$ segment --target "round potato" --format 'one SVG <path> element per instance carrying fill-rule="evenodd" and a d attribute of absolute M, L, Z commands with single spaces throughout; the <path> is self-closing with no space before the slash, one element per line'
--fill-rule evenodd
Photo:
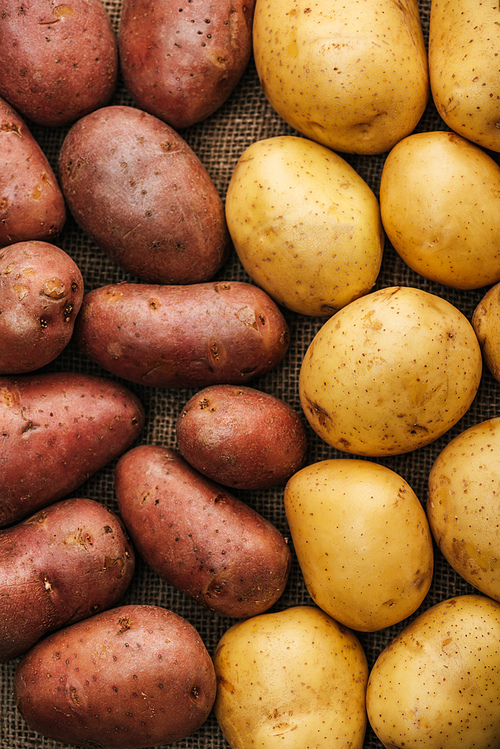
<path fill-rule="evenodd" d="M 482 369 L 481 351 L 474 330 L 465 316 L 445 299 L 413 287 L 387 287 L 352 302 L 329 319 L 316 334 L 303 359 L 299 379 L 300 398 L 304 412 L 312 427 L 325 442 L 345 452 L 368 456 L 396 455 L 414 450 L 435 440 L 457 423 L 470 407 L 480 384 Z"/>
<path fill-rule="evenodd" d="M 176 427 L 177 445 L 184 458 L 196 469 L 213 480 L 226 486 L 245 489 L 268 488 L 284 484 L 303 464 L 306 458 L 307 440 L 304 424 L 294 409 L 285 402 L 270 394 L 249 387 L 220 384 L 202 389 L 187 402 L 178 417 Z"/>
<path fill-rule="evenodd" d="M 384 163 L 380 185 L 380 207 L 384 228 L 393 246 L 408 266 L 423 276 L 450 287 L 467 290 L 485 286 L 500 281 L 500 212 L 498 208 L 498 196 L 500 192 L 500 165 L 478 147 L 456 134 L 444 131 L 411 134 L 392 149 Z"/>
<path fill-rule="evenodd" d="M 298 313 L 315 316 L 329 316 L 352 300 L 370 291 L 378 276 L 382 258 L 384 238 L 378 201 L 366 182 L 344 159 L 327 148 L 307 139 L 291 136 L 278 136 L 252 143 L 240 157 L 232 174 L 226 197 L 226 217 L 230 233 L 239 258 L 250 277 L 278 303 Z"/>
<path fill-rule="evenodd" d="M 476 333 L 482 352 L 484 361 L 489 371 L 496 380 L 500 381 L 500 283 L 488 289 L 476 307 L 473 313 L 471 322 Z"/>

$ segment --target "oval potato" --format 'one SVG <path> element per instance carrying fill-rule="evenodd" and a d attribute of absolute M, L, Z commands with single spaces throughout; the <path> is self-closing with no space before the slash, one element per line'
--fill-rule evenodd
<path fill-rule="evenodd" d="M 484 361 L 489 371 L 497 381 L 500 381 L 500 282 L 488 289 L 474 310 L 471 321 L 480 345 Z"/>

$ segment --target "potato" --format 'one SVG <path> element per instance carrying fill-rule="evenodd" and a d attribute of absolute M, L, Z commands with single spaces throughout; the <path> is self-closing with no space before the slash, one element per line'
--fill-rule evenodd
<path fill-rule="evenodd" d="M 126 452 L 118 461 L 115 474 L 115 487 L 120 513 L 138 551 L 149 566 L 163 579 L 209 609 L 225 616 L 244 618 L 263 612 L 276 602 L 283 592 L 289 575 L 291 560 L 290 550 L 284 538 L 275 526 L 249 506 L 197 472 L 174 450 L 158 445 L 140 445 Z"/>
<path fill-rule="evenodd" d="M 284 317 L 275 303 L 260 289 L 244 282 L 208 282 L 183 286 L 122 283 L 97 288 L 85 295 L 75 327 L 75 340 L 84 352 L 108 371 L 128 380 L 150 386 L 167 387 L 203 387 L 219 383 L 244 383 L 272 369 L 282 360 L 289 347 L 289 329 Z"/>
<path fill-rule="evenodd" d="M 429 71 L 432 96 L 439 114 L 450 128 L 474 143 L 500 153 L 500 134 L 498 104 L 498 91 L 500 82 L 498 66 L 498 50 L 500 43 L 500 29 L 498 23 L 498 3 L 478 3 L 473 0 L 432 0 L 430 5 L 429 46 Z"/>
<path fill-rule="evenodd" d="M 299 388 L 302 407 L 311 426 L 325 442 L 345 452 L 366 456 L 396 455 L 409 452 L 432 442 L 454 426 L 470 407 L 480 384 L 482 369 L 481 351 L 474 330 L 465 316 L 445 299 L 417 288 L 400 286 L 383 288 L 352 302 L 325 322 L 310 344 L 302 363 L 299 379 Z"/>
<path fill-rule="evenodd" d="M 63 126 L 108 103 L 115 90 L 118 71 L 118 55 L 115 35 L 102 0 L 72 0 L 71 5 L 56 4 L 47 0 L 34 0 L 21 6 L 13 0 L 5 0 L 0 18 L 0 94 L 25 117 L 42 126 Z"/>
<path fill-rule="evenodd" d="M 231 749 L 272 749 L 276 747 L 306 747 L 310 749 L 362 749 L 366 729 L 365 690 L 368 674 L 366 656 L 356 635 L 340 625 L 320 610 L 311 606 L 294 606 L 279 612 L 263 614 L 235 624 L 222 635 L 214 655 L 214 662 L 218 686 L 214 711 L 220 727 Z"/>
<path fill-rule="evenodd" d="M 460 433 L 445 446 L 436 459 L 429 474 L 428 485 L 427 513 L 432 533 L 440 550 L 449 563 L 461 576 L 482 593 L 500 602 L 500 553 L 498 541 L 498 529 L 500 525 L 500 509 L 498 499 L 498 487 L 500 483 L 500 471 L 497 457 L 500 450 L 500 417 L 481 422 Z"/>
<path fill-rule="evenodd" d="M 138 436 L 144 424 L 144 410 L 138 398 L 122 385 L 103 378 L 71 372 L 67 373 L 58 372 L 0 377 L 0 413 L 2 481 L 0 487 L 0 527 L 15 523 L 69 494 L 95 473 L 127 450 Z"/>
<path fill-rule="evenodd" d="M 427 57 L 420 20 L 417 0 L 407 0 L 403 3 L 392 0 L 358 0 L 333 6 L 324 0 L 296 0 L 292 5 L 284 0 L 257 0 L 254 13 L 253 46 L 256 68 L 264 92 L 273 108 L 289 125 L 305 136 L 337 151 L 367 155 L 384 153 L 400 140 L 414 130 L 424 111 L 429 97 Z"/>
<path fill-rule="evenodd" d="M 69 343 L 73 333 L 74 323 L 81 306 L 84 292 L 84 282 L 79 268 L 68 254 L 55 245 L 40 241 L 27 241 L 13 244 L 0 250 L 0 374 L 15 374 L 31 372 L 42 367 L 56 359 Z"/>
<path fill-rule="evenodd" d="M 133 107 L 116 105 L 102 108 L 82 118 L 72 126 L 63 141 L 59 156 L 59 177 L 63 193 L 73 217 L 82 230 L 122 268 L 146 282 L 184 284 L 207 281 L 220 269 L 229 252 L 229 238 L 222 201 L 210 176 L 198 157 L 183 139 L 168 125 L 152 115 Z"/>
<path fill-rule="evenodd" d="M 154 3 L 150 0 L 123 0 L 118 37 L 122 73 L 125 84 L 138 107 L 166 121 L 175 129 L 186 128 L 205 119 L 214 112 L 227 100 L 246 69 L 252 50 L 252 27 L 254 0 L 221 0 L 217 3 L 202 0 L 194 4 L 189 0 L 178 3 L 166 0 Z"/>
<path fill-rule="evenodd" d="M 368 717 L 373 730 L 384 746 L 399 749 L 413 748 L 440 749 L 459 746 L 463 749 L 492 749 L 497 746 L 500 733 L 500 604 L 480 595 L 465 595 L 444 600 L 430 608 L 405 627 L 379 655 L 370 673 L 366 696 Z"/>
<path fill-rule="evenodd" d="M 307 436 L 303 422 L 295 410 L 286 402 L 270 394 L 250 387 L 220 384 L 204 388 L 189 399 L 179 415 L 176 424 L 176 436 L 178 448 L 185 459 L 197 470 L 211 479 L 226 486 L 244 489 L 261 489 L 282 485 L 305 463 L 307 448 Z"/>
<path fill-rule="evenodd" d="M 131 582 L 135 564 L 134 552 L 121 521 L 115 513 L 97 501 L 84 498 L 70 498 L 56 503 L 18 524 L 0 531 L 0 661 L 4 662 L 25 653 L 44 636 L 53 631 L 93 615 L 116 604 Z"/>
<path fill-rule="evenodd" d="M 496 380 L 500 381 L 500 282 L 488 289 L 474 310 L 471 321 L 479 341 L 484 361 L 489 371 Z"/>
<path fill-rule="evenodd" d="M 398 143 L 390 152 L 384 164 L 380 185 L 380 205 L 383 225 L 390 242 L 405 262 L 416 272 L 427 278 L 450 287 L 467 290 L 479 288 L 500 281 L 500 213 L 498 209 L 498 197 L 500 193 L 500 165 L 481 149 L 456 134 L 444 130 L 412 134 Z"/>
<path fill-rule="evenodd" d="M 35 646 L 20 662 L 15 673 L 14 686 L 17 707 L 30 727 L 53 740 L 87 748 L 114 749 L 133 749 L 173 743 L 193 734 L 206 720 L 212 708 L 216 691 L 214 667 L 205 645 L 195 627 L 178 614 L 158 606 L 130 604 L 114 608 L 52 634 Z"/>
<path fill-rule="evenodd" d="M 251 278 L 278 303 L 300 314 L 316 316 L 329 316 L 348 303 L 371 290 L 379 274 L 384 244 L 384 236 L 377 198 L 362 177 L 342 158 L 325 147 L 307 139 L 290 136 L 277 136 L 252 143 L 241 155 L 232 174 L 226 197 L 226 218 L 235 249 L 242 264 Z"/>
<path fill-rule="evenodd" d="M 389 468 L 370 461 L 340 458 L 324 460 L 304 467 L 287 482 L 284 495 L 285 509 L 294 547 L 307 589 L 315 603 L 338 622 L 354 630 L 372 632 L 397 624 L 415 612 L 429 591 L 433 573 L 433 553 L 432 538 L 424 509 L 410 485 L 400 476 Z"/>

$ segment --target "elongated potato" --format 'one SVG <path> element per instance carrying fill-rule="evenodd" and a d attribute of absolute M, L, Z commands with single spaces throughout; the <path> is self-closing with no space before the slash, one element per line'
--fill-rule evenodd
<path fill-rule="evenodd" d="M 284 538 L 275 526 L 249 506 L 197 472 L 175 450 L 155 445 L 141 445 L 127 452 L 119 459 L 115 474 L 116 493 L 121 515 L 137 550 L 148 564 L 164 579 L 208 608 L 226 616 L 245 618 L 265 611 L 278 600 L 284 590 L 290 570 L 291 552 Z"/>
<path fill-rule="evenodd" d="M 72 372 L 68 373 L 44 373 L 0 378 L 0 464 L 2 468 L 2 480 L 0 484 L 0 527 L 16 523 L 68 494 L 79 486 L 88 478 L 127 449 L 139 435 L 144 422 L 144 410 L 138 398 L 126 388 L 107 379 Z"/>
<path fill-rule="evenodd" d="M 21 661 L 15 674 L 14 685 L 17 708 L 32 729 L 54 740 L 86 748 L 95 747 L 102 749 L 136 749 L 173 743 L 195 732 L 207 719 L 215 699 L 216 685 L 213 663 L 203 641 L 194 626 L 181 616 L 160 606 L 140 605 L 123 605 L 102 613 L 52 634 L 36 645 Z"/>
<path fill-rule="evenodd" d="M 162 387 L 202 387 L 219 383 L 243 383 L 270 370 L 282 360 L 289 346 L 289 330 L 283 315 L 267 294 L 255 286 L 241 281 L 173 286 L 125 283 L 109 285 L 92 290 L 84 298 L 80 314 L 75 325 L 75 340 L 85 353 L 110 372 L 133 382 Z"/>
<path fill-rule="evenodd" d="M 71 498 L 56 503 L 32 516 L 21 523 L 0 531 L 0 661 L 5 661 L 25 653 L 46 634 L 114 606 L 125 592 L 132 578 L 135 565 L 135 555 L 122 523 L 116 514 L 99 502 L 84 498 Z"/>

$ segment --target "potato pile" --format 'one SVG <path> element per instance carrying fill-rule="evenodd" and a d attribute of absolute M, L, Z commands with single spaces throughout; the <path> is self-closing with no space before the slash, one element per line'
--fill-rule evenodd
<path fill-rule="evenodd" d="M 80 0 L 61 6 L 40 0 L 21 6 L 7 0 L 0 16 L 0 543 L 0 742 L 5 749 L 69 749 L 226 748 L 361 749 L 500 749 L 500 460 L 500 98 L 498 6 L 464 0 L 352 0 L 348 2 L 160 0 Z"/>

